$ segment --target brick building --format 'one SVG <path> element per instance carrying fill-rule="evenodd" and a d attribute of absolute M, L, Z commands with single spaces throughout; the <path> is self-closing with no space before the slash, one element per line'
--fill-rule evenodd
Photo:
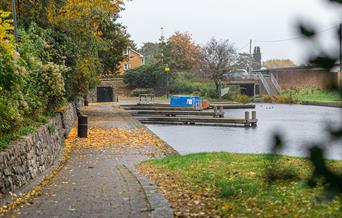
<path fill-rule="evenodd" d="M 122 76 L 126 70 L 138 68 L 144 64 L 144 56 L 136 51 L 129 47 L 128 47 L 124 54 L 125 58 L 120 65 L 120 67 L 117 73 L 118 78 L 107 78 L 103 77 L 101 80 L 99 85 L 88 93 L 87 98 L 88 102 L 112 102 L 117 101 L 118 96 L 127 96 L 130 94 L 130 90 L 127 86 L 123 81 Z"/>
<path fill-rule="evenodd" d="M 282 68 L 266 69 L 256 70 L 252 72 L 243 74 L 241 73 L 237 75 L 233 74 L 227 74 L 224 83 L 228 85 L 239 85 L 244 94 L 251 96 L 266 95 L 275 95 L 280 94 L 281 90 L 288 89 L 304 88 L 308 87 L 312 88 L 316 88 L 324 90 L 329 89 L 338 85 L 340 76 L 339 69 L 335 68 L 330 72 L 324 69 L 312 67 L 306 67 L 302 66 L 300 67 L 292 67 Z"/>
<path fill-rule="evenodd" d="M 125 52 L 125 57 L 124 61 L 121 62 L 120 67 L 118 71 L 118 75 L 120 76 L 123 75 L 126 70 L 138 68 L 144 64 L 144 56 L 138 52 L 133 49 L 129 47 L 128 47 Z"/>

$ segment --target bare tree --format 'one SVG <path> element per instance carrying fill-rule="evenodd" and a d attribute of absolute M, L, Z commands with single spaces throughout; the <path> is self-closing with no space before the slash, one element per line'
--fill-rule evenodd
<path fill-rule="evenodd" d="M 230 40 L 219 41 L 214 38 L 212 38 L 204 47 L 201 52 L 201 71 L 209 78 L 215 82 L 217 98 L 221 98 L 221 91 L 222 85 L 223 75 L 233 70 L 237 59 L 237 53 L 235 47 L 228 41 Z"/>

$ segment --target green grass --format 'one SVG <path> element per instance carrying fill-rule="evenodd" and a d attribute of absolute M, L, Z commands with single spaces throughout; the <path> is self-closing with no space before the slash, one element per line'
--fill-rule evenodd
<path fill-rule="evenodd" d="M 311 168 L 308 161 L 300 158 L 280 157 L 275 168 L 275 173 L 280 175 L 289 169 L 299 175 L 286 180 L 278 180 L 274 183 L 267 182 L 265 178 L 265 169 L 270 166 L 269 161 L 270 155 L 250 155 L 223 153 L 202 153 L 183 156 L 176 156 L 158 160 L 149 161 L 143 164 L 151 166 L 160 174 L 166 175 L 171 181 L 172 186 L 185 187 L 191 187 L 191 192 L 206 196 L 207 200 L 214 210 L 211 215 L 241 217 L 338 217 L 342 217 L 341 202 L 337 200 L 329 202 L 322 202 L 318 200 L 322 193 L 322 188 L 320 187 L 313 189 L 308 188 L 303 180 L 310 176 Z M 338 169 L 342 170 L 342 162 L 335 161 L 330 164 Z M 173 189 L 168 190 L 172 193 Z"/>
<path fill-rule="evenodd" d="M 283 91 L 281 95 L 289 97 L 290 96 L 294 99 L 298 100 L 299 101 L 309 101 L 328 102 L 339 102 L 341 101 L 341 97 L 338 91 L 337 90 L 333 91 L 328 91 L 316 89 L 304 88 L 305 89 L 287 90 Z"/>
<path fill-rule="evenodd" d="M 20 128 L 16 131 L 6 134 L 0 136 L 0 150 L 2 150 L 6 149 L 10 142 L 18 139 L 23 136 L 33 133 L 36 131 L 36 127 L 31 125 Z"/>
<path fill-rule="evenodd" d="M 30 120 L 26 121 L 27 124 L 20 128 L 16 130 L 6 134 L 0 135 L 0 151 L 6 149 L 11 141 L 13 141 L 19 139 L 20 137 L 28 135 L 34 133 L 40 125 L 47 123 L 50 117 L 54 116 L 57 113 L 53 112 L 48 112 L 50 113 L 46 113 L 46 115 L 39 115 L 34 121 Z M 49 127 L 49 132 L 50 130 L 54 131 L 53 127 Z"/>

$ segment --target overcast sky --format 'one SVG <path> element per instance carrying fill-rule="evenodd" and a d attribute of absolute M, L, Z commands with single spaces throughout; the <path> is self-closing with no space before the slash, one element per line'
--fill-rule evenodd
<path fill-rule="evenodd" d="M 220 39 L 229 39 L 236 47 L 241 52 L 249 52 L 249 40 L 254 39 L 253 45 L 261 46 L 263 60 L 274 58 L 289 58 L 293 60 L 298 64 L 303 63 L 312 45 L 302 40 L 292 40 L 279 42 L 265 43 L 257 42 L 260 41 L 268 41 L 288 39 L 298 36 L 296 29 L 296 24 L 300 21 L 304 21 L 309 22 L 320 30 L 325 30 L 336 25 L 342 21 L 342 8 L 328 3 L 327 0 L 133 0 L 126 3 L 126 10 L 121 13 L 122 18 L 120 20 L 127 28 L 133 40 L 140 46 L 145 42 L 156 42 L 160 37 L 161 32 L 160 28 L 163 26 L 166 38 L 176 31 L 186 32 L 190 33 L 195 41 L 202 45 L 213 37 Z M 319 42 L 331 51 L 337 52 L 339 47 L 335 40 L 331 40 L 336 32 L 332 30 L 321 33 Z"/>

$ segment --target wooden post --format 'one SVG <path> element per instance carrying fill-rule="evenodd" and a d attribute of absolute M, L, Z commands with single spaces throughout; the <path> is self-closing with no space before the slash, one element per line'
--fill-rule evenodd
<path fill-rule="evenodd" d="M 249 116 L 250 118 L 249 113 L 247 110 L 245 113 L 245 123 L 246 121 L 245 125 L 246 127 L 250 125 L 249 120 Z"/>
<path fill-rule="evenodd" d="M 223 110 L 224 108 L 222 104 L 220 107 L 220 111 L 219 109 L 220 113 L 219 117 L 222 118 L 224 117 L 224 111 Z"/>
<path fill-rule="evenodd" d="M 256 117 L 256 111 L 252 111 L 252 119 L 254 120 L 258 119 Z"/>
<path fill-rule="evenodd" d="M 245 120 L 248 121 L 249 119 L 249 112 L 247 110 L 245 113 Z"/>
<path fill-rule="evenodd" d="M 214 111 L 215 115 L 213 116 L 217 117 L 217 106 L 215 104 L 214 109 Z"/>

